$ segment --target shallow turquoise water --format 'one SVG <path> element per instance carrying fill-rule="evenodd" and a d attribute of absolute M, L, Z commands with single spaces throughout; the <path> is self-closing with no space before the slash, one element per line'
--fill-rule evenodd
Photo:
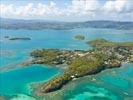
<path fill-rule="evenodd" d="M 73 50 L 78 49 L 83 49 L 83 50 L 91 48 L 90 46 L 85 43 L 86 41 L 95 39 L 96 38 L 104 38 L 113 41 L 133 41 L 133 30 L 122 30 L 106 29 L 102 29 L 86 28 L 82 29 L 78 28 L 80 29 L 66 30 L 52 30 L 48 29 L 42 30 L 7 30 L 1 29 L 0 32 L 0 44 L 1 48 L 0 59 L 0 67 L 6 67 L 20 63 L 28 59 L 30 59 L 29 54 L 32 50 L 40 48 L 50 48 L 71 49 Z M 132 97 L 133 83 L 133 64 L 126 64 L 128 65 L 123 65 L 123 66 L 120 70 L 118 69 L 114 69 L 111 71 L 106 71 L 102 73 L 101 72 L 98 76 L 94 76 L 96 79 L 95 83 L 91 81 L 90 78 L 81 79 L 80 81 L 74 82 L 71 84 L 67 86 L 69 87 L 62 92 L 63 93 L 57 92 L 61 99 L 62 100 L 117 100 L 122 100 L 123 98 Z M 51 78 L 60 73 L 60 69 L 54 68 L 50 68 L 46 66 L 37 65 L 33 65 L 26 68 L 17 69 L 6 72 L 0 72 L 0 94 L 3 95 L 11 95 L 15 94 L 19 95 L 22 100 L 24 100 L 24 98 L 28 98 L 27 96 L 25 97 L 24 95 L 30 95 L 28 85 L 33 82 L 39 82 L 44 80 L 45 81 Z M 4 38 L 4 36 L 15 37 L 29 37 L 32 39 L 28 41 L 11 41 L 6 38 Z M 73 38 L 75 34 L 82 34 L 87 37 L 84 41 L 78 41 L 73 39 Z"/>
<path fill-rule="evenodd" d="M 26 68 L 19 69 L 11 71 L 5 72 L 0 73 L 0 83 L 1 81 L 0 85 L 1 89 L 0 87 L 0 94 L 9 95 L 9 94 L 11 95 L 20 93 L 29 94 L 30 94 L 28 90 L 27 84 L 33 82 L 41 81 L 44 80 L 44 81 L 49 79 L 53 76 L 57 74 L 58 74 L 58 69 L 56 68 L 48 68 L 47 66 L 35 65 L 31 65 L 33 66 L 29 66 Z"/>
<path fill-rule="evenodd" d="M 80 29 L 66 30 L 49 30 L 51 29 L 43 30 L 7 30 L 1 29 L 1 48 L 6 49 L 17 49 L 21 50 L 28 49 L 45 48 L 54 48 L 77 49 L 85 49 L 89 48 L 89 46 L 83 42 L 75 40 L 73 38 L 75 34 L 84 34 L 82 35 L 86 36 L 86 40 L 91 40 L 97 38 L 105 38 L 112 41 L 132 41 L 133 39 L 133 30 L 122 30 L 104 29 L 100 29 L 88 28 L 82 29 L 78 28 Z M 29 41 L 11 41 L 7 39 L 4 38 L 4 36 L 15 37 L 29 37 L 32 39 Z"/>
<path fill-rule="evenodd" d="M 29 58 L 28 54 L 29 53 L 25 51 L 21 52 L 19 51 L 21 50 L 1 50 L 0 64 L 0 68 L 1 67 L 7 66 L 11 64 L 16 64 L 21 62 Z"/>

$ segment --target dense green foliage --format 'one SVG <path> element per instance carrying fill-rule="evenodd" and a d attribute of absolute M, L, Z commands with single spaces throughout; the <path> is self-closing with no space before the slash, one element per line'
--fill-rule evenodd
<path fill-rule="evenodd" d="M 86 55 L 82 57 L 77 58 L 71 62 L 67 71 L 69 71 L 66 73 L 71 73 L 73 75 L 80 76 L 88 74 L 97 73 L 95 72 L 100 71 L 100 68 L 101 70 L 104 66 L 103 67 L 104 60 L 101 54 L 93 54 L 91 55 Z"/>

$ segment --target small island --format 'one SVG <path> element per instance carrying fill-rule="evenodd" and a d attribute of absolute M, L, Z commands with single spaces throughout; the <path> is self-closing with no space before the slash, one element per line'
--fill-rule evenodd
<path fill-rule="evenodd" d="M 10 40 L 31 40 L 31 38 L 27 37 L 15 37 L 13 38 L 8 39 Z"/>
<path fill-rule="evenodd" d="M 121 63 L 133 62 L 133 42 L 114 42 L 108 41 L 104 39 L 95 39 L 97 40 L 88 41 L 87 44 L 90 44 L 93 48 L 90 50 L 85 50 L 87 51 L 81 50 L 68 50 L 52 49 L 48 49 L 34 50 L 31 54 L 31 55 L 33 58 L 31 64 L 42 64 L 55 65 L 59 65 L 66 64 L 68 67 L 65 69 L 63 74 L 52 79 L 47 82 L 44 83 L 35 91 L 39 94 L 53 92 L 60 89 L 66 84 L 76 78 L 83 77 L 83 76 L 95 74 L 100 72 L 105 69 L 112 68 L 116 68 L 121 66 L 123 64 Z"/>
<path fill-rule="evenodd" d="M 81 35 L 76 35 L 73 37 L 77 40 L 84 40 L 85 38 L 85 36 Z"/>

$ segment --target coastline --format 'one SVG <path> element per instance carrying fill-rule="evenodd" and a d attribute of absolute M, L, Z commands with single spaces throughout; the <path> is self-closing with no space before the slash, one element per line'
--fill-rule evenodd
<path fill-rule="evenodd" d="M 60 65 L 55 66 L 59 68 L 62 68 L 62 67 L 60 67 Z M 67 84 L 62 87 L 63 89 Z M 65 67 L 64 71 L 68 67 Z M 95 78 L 91 80 L 95 81 Z M 54 92 L 51 92 L 51 93 L 54 93 Z M 49 93 L 46 93 L 46 94 L 49 94 Z M 83 77 L 85 77 L 84 75 Z M 59 89 L 62 90 L 62 89 Z M 81 78 L 82 76 L 80 78 Z M 58 49 L 59 50 L 59 49 Z M 34 65 L 34 64 L 33 65 Z M 48 64 L 47 64 L 48 65 Z M 64 67 L 63 67 L 64 68 Z M 73 81 L 73 80 L 72 81 Z M 42 85 L 41 85 L 42 86 Z M 36 89 L 37 89 L 37 88 Z"/>
<path fill-rule="evenodd" d="M 133 44 L 132 42 L 124 43 L 118 43 L 112 42 L 102 39 L 96 39 L 98 40 L 91 41 L 88 43 L 92 45 L 94 49 L 93 50 L 85 51 L 73 51 L 75 52 L 69 51 L 53 49 L 50 49 L 46 50 L 46 49 L 34 51 L 31 53 L 31 57 L 32 55 L 34 59 L 33 61 L 33 65 L 35 63 L 44 64 L 42 63 L 59 65 L 67 62 L 68 67 L 64 72 L 64 74 L 60 76 L 56 77 L 40 86 L 39 88 L 38 86 L 37 94 L 39 95 L 52 92 L 59 90 L 65 86 L 67 84 L 73 80 L 74 80 L 77 78 L 83 77 L 89 75 L 93 75 L 98 73 L 102 71 L 103 70 L 111 68 L 117 68 L 122 66 L 123 62 L 132 62 L 132 48 L 133 50 L 132 44 Z M 47 57 L 53 57 L 46 60 L 46 57 L 44 61 L 43 55 L 45 55 Z M 119 57 L 123 56 L 123 59 L 119 58 Z M 124 54 L 124 55 L 121 53 L 122 51 Z M 116 54 L 114 55 L 112 57 L 112 54 Z M 69 56 L 70 54 L 71 56 L 71 57 Z M 117 56 L 116 57 L 116 58 L 113 57 Z M 91 67 L 92 65 L 92 68 L 89 68 Z M 55 60 L 50 60 L 53 59 Z M 83 66 L 85 67 L 80 67 Z M 80 69 L 77 68 L 79 67 Z M 131 56 L 130 54 L 131 52 Z M 89 65 L 90 67 L 88 67 Z"/>
<path fill-rule="evenodd" d="M 70 93 L 74 91 L 74 87 L 75 88 L 81 84 L 85 83 L 88 84 L 95 84 L 99 86 L 99 87 L 103 87 L 108 89 L 113 92 L 116 90 L 112 90 L 112 87 L 105 86 L 107 85 L 103 82 L 104 81 L 98 78 L 105 76 L 105 75 L 109 76 L 107 75 L 115 76 L 120 73 L 118 72 L 120 71 L 122 71 L 128 68 L 126 66 L 131 64 L 133 63 L 128 63 L 123 65 L 119 68 L 113 68 L 105 70 L 104 70 L 101 72 L 97 74 L 93 75 L 89 75 L 79 78 L 77 78 L 77 79 L 70 82 L 64 86 L 60 90 L 44 94 L 40 95 L 35 94 L 35 92 L 38 88 L 39 87 L 34 87 L 34 92 L 32 92 L 34 96 L 38 97 L 41 100 L 45 99 L 48 100 L 53 100 L 53 98 L 55 99 L 62 100 L 62 97 L 64 97 L 63 93 L 67 91 Z M 133 92 L 127 92 L 127 90 L 123 90 L 123 92 L 120 91 L 122 91 L 120 88 L 119 92 L 119 96 L 120 94 L 121 96 L 122 97 L 117 97 L 117 95 L 115 95 L 116 97 L 120 99 L 121 98 L 121 99 L 124 98 L 128 98 L 128 97 L 132 98 L 132 97 L 131 93 Z M 37 83 L 36 85 L 38 85 Z"/>

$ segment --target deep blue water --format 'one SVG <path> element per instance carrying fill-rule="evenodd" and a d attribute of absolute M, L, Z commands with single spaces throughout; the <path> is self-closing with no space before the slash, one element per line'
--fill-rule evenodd
<path fill-rule="evenodd" d="M 70 49 L 74 50 L 77 49 L 81 49 L 83 50 L 91 48 L 90 46 L 85 43 L 86 41 L 91 40 L 98 38 L 104 38 L 108 40 L 115 41 L 133 41 L 133 30 L 125 30 L 103 29 L 87 28 L 82 29 L 78 28 L 80 29 L 66 30 L 52 30 L 48 29 L 42 30 L 9 30 L 1 29 L 0 32 L 0 45 L 1 49 L 0 56 L 0 67 L 8 67 L 15 64 L 20 63 L 28 59 L 30 59 L 29 54 L 32 50 L 42 48 L 51 48 Z M 99 76 L 95 76 L 93 77 L 97 80 L 93 83 L 90 78 L 81 78 L 80 81 L 76 81 L 71 83 L 66 86 L 67 88 L 58 93 L 57 98 L 58 96 L 63 100 L 124 100 L 125 98 L 130 99 L 132 100 L 133 96 L 133 92 L 130 90 L 133 90 L 133 64 L 126 64 L 128 65 L 123 65 L 123 67 L 119 69 L 111 69 L 111 71 L 102 71 L 104 72 L 97 75 Z M 16 94 L 33 95 L 29 93 L 29 87 L 28 89 L 29 84 L 35 82 L 46 81 L 51 78 L 60 73 L 60 69 L 55 68 L 51 68 L 45 65 L 33 65 L 25 68 L 16 69 L 7 71 L 8 72 L 0 72 L 0 94 L 3 95 L 11 95 Z M 28 41 L 16 40 L 18 41 L 12 41 L 7 38 L 4 38 L 4 36 L 9 36 L 10 38 L 15 37 L 29 37 L 32 39 Z M 83 41 L 80 41 L 76 40 L 72 37 L 77 34 L 81 34 L 85 36 L 87 38 Z"/>

